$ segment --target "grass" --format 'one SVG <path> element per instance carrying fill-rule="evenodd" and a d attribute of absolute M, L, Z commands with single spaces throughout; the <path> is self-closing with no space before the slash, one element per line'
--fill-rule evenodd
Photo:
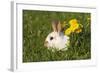
<path fill-rule="evenodd" d="M 70 60 L 81 60 L 90 59 L 91 57 L 91 29 L 90 27 L 91 17 L 90 13 L 83 13 L 67 12 L 57 12 L 41 11 L 24 10 L 23 11 L 23 62 L 34 62 L 49 61 L 53 61 Z M 51 20 L 55 19 L 59 19 L 62 22 L 66 21 L 67 22 L 72 19 L 74 18 L 77 19 L 79 23 L 81 23 L 83 25 L 82 32 L 78 34 L 73 33 L 73 34 L 70 35 L 70 46 L 69 46 L 67 51 L 57 51 L 53 52 L 44 47 L 44 43 L 45 39 L 50 32 L 52 32 L 51 21 Z"/>

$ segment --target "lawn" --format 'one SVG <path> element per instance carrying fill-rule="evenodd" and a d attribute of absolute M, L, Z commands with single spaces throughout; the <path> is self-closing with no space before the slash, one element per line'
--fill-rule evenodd
<path fill-rule="evenodd" d="M 90 59 L 91 57 L 91 27 L 90 29 L 91 25 L 91 14 L 89 13 L 84 13 L 68 12 L 58 12 L 42 11 L 27 10 L 23 10 L 23 62 L 34 62 L 49 61 L 53 61 L 70 60 L 81 60 Z M 69 37 L 70 37 L 70 44 L 68 48 L 68 50 L 64 51 L 57 51 L 53 52 L 52 50 L 48 50 L 45 46 L 44 48 L 44 43 L 45 39 L 50 32 L 52 32 L 51 22 L 53 19 L 57 19 L 61 21 L 62 24 L 65 20 L 67 23 L 72 19 L 77 19 L 80 24 L 82 24 L 83 28 L 82 27 L 82 32 L 77 34 L 76 33 L 72 33 Z"/>

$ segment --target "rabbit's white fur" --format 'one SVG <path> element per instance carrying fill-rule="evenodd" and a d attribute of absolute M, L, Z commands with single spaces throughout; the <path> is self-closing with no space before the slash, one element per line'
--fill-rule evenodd
<path fill-rule="evenodd" d="M 58 32 L 53 32 L 51 33 L 47 36 L 46 41 L 48 41 L 47 46 L 49 48 L 56 48 L 57 50 L 66 49 L 67 51 L 67 47 L 66 47 L 69 41 L 69 37 L 66 36 L 62 34 L 61 36 Z M 51 37 L 55 38 L 52 40 L 50 40 L 50 36 Z"/>

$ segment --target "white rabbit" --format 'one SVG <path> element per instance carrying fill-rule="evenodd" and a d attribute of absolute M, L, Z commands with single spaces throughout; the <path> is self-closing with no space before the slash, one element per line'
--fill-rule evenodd
<path fill-rule="evenodd" d="M 69 42 L 69 37 L 65 35 L 64 34 L 62 31 L 62 29 L 60 21 L 53 21 L 52 24 L 53 32 L 50 33 L 47 37 L 45 41 L 44 46 L 45 46 L 49 48 L 47 49 L 54 48 L 58 50 L 63 50 L 61 49 L 66 50 L 67 50 L 67 45 Z"/>

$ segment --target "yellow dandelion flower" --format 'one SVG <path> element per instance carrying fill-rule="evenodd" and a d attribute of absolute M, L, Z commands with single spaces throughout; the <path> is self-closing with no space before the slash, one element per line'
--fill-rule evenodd
<path fill-rule="evenodd" d="M 69 28 L 65 30 L 65 35 L 70 35 L 71 33 L 71 29 Z"/>
<path fill-rule="evenodd" d="M 79 24 L 77 23 L 78 24 L 71 25 L 70 28 L 72 31 L 73 32 L 77 29 L 79 28 Z"/>
<path fill-rule="evenodd" d="M 73 32 L 80 27 L 79 26 L 79 25 L 76 19 L 73 19 L 69 21 L 70 27 L 70 28 L 72 31 Z"/>
<path fill-rule="evenodd" d="M 80 28 L 76 30 L 76 33 L 78 33 L 82 32 L 82 29 Z"/>
<path fill-rule="evenodd" d="M 69 23 L 71 26 L 75 24 L 77 24 L 77 20 L 75 19 L 73 19 L 69 21 Z"/>
<path fill-rule="evenodd" d="M 78 23 L 76 19 L 73 19 L 69 21 L 70 27 L 65 30 L 65 35 L 69 35 L 74 32 L 77 33 L 83 32 L 82 31 L 81 27 L 82 29 L 83 26 L 82 25 Z M 65 23 L 65 22 L 64 21 L 64 23 Z"/>

